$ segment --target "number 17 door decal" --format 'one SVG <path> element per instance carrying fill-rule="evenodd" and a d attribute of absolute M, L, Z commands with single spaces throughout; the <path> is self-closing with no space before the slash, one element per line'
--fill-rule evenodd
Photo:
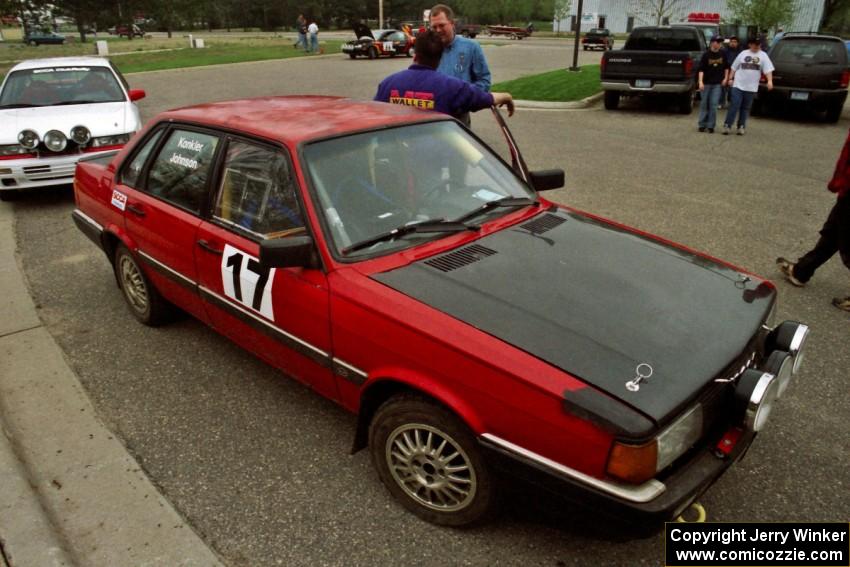
<path fill-rule="evenodd" d="M 231 246 L 226 244 L 223 253 L 221 267 L 223 289 L 226 296 L 257 312 L 273 321 L 274 317 L 271 292 L 275 269 L 262 269 L 257 259 Z"/>

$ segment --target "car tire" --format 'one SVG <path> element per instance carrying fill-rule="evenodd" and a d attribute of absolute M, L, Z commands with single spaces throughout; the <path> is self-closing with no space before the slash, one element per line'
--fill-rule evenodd
<path fill-rule="evenodd" d="M 680 94 L 678 98 L 677 104 L 677 108 L 679 113 L 684 115 L 688 115 L 692 113 L 694 104 L 695 96 L 695 92 L 692 90 L 688 92 Z"/>
<path fill-rule="evenodd" d="M 473 39 L 477 37 L 477 33 L 471 33 L 469 37 Z"/>
<path fill-rule="evenodd" d="M 620 93 L 617 91 L 604 91 L 604 105 L 605 109 L 610 110 L 615 110 L 619 107 L 620 97 Z"/>
<path fill-rule="evenodd" d="M 764 101 L 762 101 L 756 98 L 752 102 L 750 109 L 750 116 L 759 116 L 764 114 L 765 109 L 765 105 Z"/>
<path fill-rule="evenodd" d="M 354 53 L 350 53 L 348 54 L 351 59 L 356 59 L 356 54 Z"/>
<path fill-rule="evenodd" d="M 20 195 L 20 191 L 16 190 L 0 190 L 0 201 L 7 202 L 17 200 Z"/>
<path fill-rule="evenodd" d="M 437 525 L 458 527 L 471 525 L 484 519 L 494 508 L 495 492 L 492 478 L 474 436 L 464 423 L 448 410 L 427 398 L 412 394 L 403 394 L 390 399 L 379 408 L 371 421 L 369 431 L 369 447 L 373 463 L 381 480 L 388 490 L 404 507 L 424 520 Z M 455 455 L 449 460 L 442 459 L 451 454 Z M 405 451 L 398 450 L 404 445 Z"/>
<path fill-rule="evenodd" d="M 843 101 L 839 101 L 830 103 L 826 110 L 825 119 L 827 122 L 834 123 L 838 122 L 841 117 L 844 105 L 843 106 Z"/>
<path fill-rule="evenodd" d="M 135 258 L 126 246 L 120 244 L 116 250 L 114 260 L 114 268 L 119 287 L 132 314 L 142 323 L 149 326 L 160 326 L 172 320 L 175 312 L 174 306 L 164 299 L 151 283 L 138 264 Z"/>
<path fill-rule="evenodd" d="M 470 36 L 468 30 L 463 30 L 461 33 L 461 35 L 465 38 L 469 38 Z"/>
<path fill-rule="evenodd" d="M 412 47 L 410 47 L 407 51 L 406 53 L 407 57 L 413 57 L 414 55 L 414 48 Z"/>
<path fill-rule="evenodd" d="M 370 46 L 368 50 L 368 55 L 369 59 L 376 59 L 379 55 L 376 47 L 372 46 Z"/>
<path fill-rule="evenodd" d="M 586 51 L 589 49 L 585 46 L 583 46 L 583 50 Z"/>
<path fill-rule="evenodd" d="M 512 33 L 509 35 L 509 39 L 513 40 L 517 40 L 518 39 L 518 35 L 516 33 Z"/>
<path fill-rule="evenodd" d="M 34 47 L 38 47 L 39 45 L 38 41 L 32 40 L 28 42 L 29 45 Z"/>

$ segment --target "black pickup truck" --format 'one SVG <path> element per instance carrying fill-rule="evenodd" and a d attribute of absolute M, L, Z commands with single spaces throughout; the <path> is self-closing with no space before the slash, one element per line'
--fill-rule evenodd
<path fill-rule="evenodd" d="M 601 62 L 601 82 L 604 93 L 605 108 L 611 110 L 618 108 L 621 96 L 648 96 L 664 94 L 675 98 L 678 110 L 685 115 L 692 111 L 697 84 L 696 70 L 706 46 L 704 35 L 695 27 L 682 25 L 678 26 L 652 26 L 635 28 L 631 33 L 622 50 L 605 52 Z"/>

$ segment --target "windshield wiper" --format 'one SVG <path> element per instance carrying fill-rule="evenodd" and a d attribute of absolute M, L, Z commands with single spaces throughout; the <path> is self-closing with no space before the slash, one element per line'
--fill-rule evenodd
<path fill-rule="evenodd" d="M 35 107 L 40 107 L 44 105 L 31 104 L 27 103 L 14 103 L 12 104 L 0 105 L 0 109 L 24 108 Z"/>
<path fill-rule="evenodd" d="M 538 200 L 525 197 L 517 197 L 507 196 L 502 198 L 486 202 L 479 207 L 463 215 L 455 220 L 455 222 L 462 222 L 480 215 L 492 209 L 502 207 L 538 205 Z"/>
<path fill-rule="evenodd" d="M 479 227 L 467 225 L 456 221 L 447 221 L 441 218 L 436 219 L 431 219 L 411 224 L 406 224 L 356 243 L 349 246 L 342 250 L 342 254 L 346 255 L 352 252 L 366 248 L 383 241 L 389 241 L 409 234 L 418 233 L 462 232 L 469 230 L 478 230 Z"/>

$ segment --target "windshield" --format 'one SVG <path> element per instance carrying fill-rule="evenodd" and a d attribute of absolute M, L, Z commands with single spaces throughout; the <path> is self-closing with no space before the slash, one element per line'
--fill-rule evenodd
<path fill-rule="evenodd" d="M 775 63 L 819 64 L 842 65 L 847 65 L 846 47 L 840 41 L 826 41 L 818 39 L 785 39 L 778 42 L 770 54 L 771 60 Z"/>
<path fill-rule="evenodd" d="M 452 121 L 440 121 L 363 133 L 310 144 L 304 151 L 305 162 L 337 253 L 351 257 L 392 251 L 446 235 L 439 232 L 406 232 L 403 238 L 387 239 L 349 253 L 352 244 L 362 243 L 396 228 L 428 221 L 451 221 L 460 219 L 488 202 L 506 197 L 535 198 L 534 194 L 489 150 Z M 517 209 L 494 207 L 474 220 L 479 223 L 489 215 L 502 215 Z"/>
<path fill-rule="evenodd" d="M 59 104 L 81 104 L 125 101 L 125 96 L 112 71 L 107 67 L 82 67 L 54 67 L 16 71 L 10 74 L 0 96 L 0 107 L 29 106 L 47 106 Z"/>

